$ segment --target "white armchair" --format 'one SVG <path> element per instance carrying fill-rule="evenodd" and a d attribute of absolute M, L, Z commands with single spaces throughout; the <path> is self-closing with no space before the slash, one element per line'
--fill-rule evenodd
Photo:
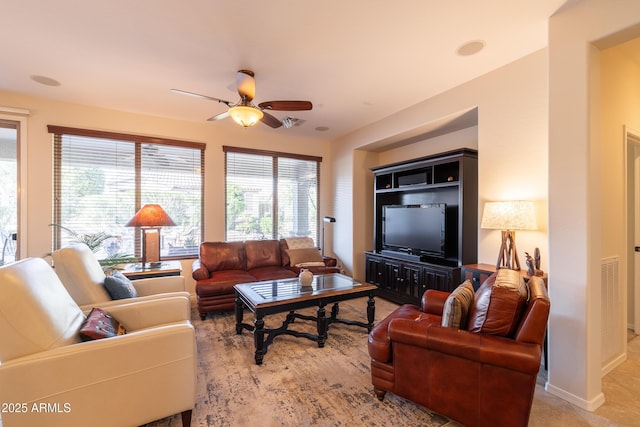
<path fill-rule="evenodd" d="M 113 301 L 103 286 L 105 275 L 95 255 L 88 246 L 82 243 L 77 243 L 62 248 L 52 253 L 56 273 L 75 302 L 85 311 L 98 304 L 102 307 L 122 304 L 125 300 L 117 300 Z M 179 292 L 184 296 L 188 297 L 189 293 L 185 291 L 184 276 L 170 276 L 135 280 L 131 282 L 137 290 L 138 298 L 129 301 L 141 301 L 160 298 Z"/>
<path fill-rule="evenodd" d="M 137 426 L 181 412 L 184 426 L 189 426 L 196 393 L 196 349 L 194 329 L 190 322 L 190 301 L 183 296 L 129 303 L 111 307 L 107 310 L 126 327 L 128 334 L 93 341 L 81 342 L 78 331 L 85 317 L 48 264 L 40 258 L 30 258 L 0 268 L 0 397 L 3 407 L 1 422 L 2 427 L 43 425 L 52 426 Z"/>

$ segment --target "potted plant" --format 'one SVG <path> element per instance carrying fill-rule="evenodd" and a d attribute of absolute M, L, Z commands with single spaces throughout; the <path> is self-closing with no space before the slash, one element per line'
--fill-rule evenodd
<path fill-rule="evenodd" d="M 103 246 L 106 241 L 117 238 L 118 237 L 104 232 L 81 234 L 67 227 L 57 224 L 50 224 L 50 226 L 59 228 L 63 230 L 71 236 L 73 242 L 82 243 L 86 244 L 94 253 L 98 252 Z M 103 269 L 106 271 L 114 269 L 118 264 L 135 263 L 139 261 L 134 255 L 122 253 L 117 250 L 105 250 L 107 257 L 98 260 Z"/>

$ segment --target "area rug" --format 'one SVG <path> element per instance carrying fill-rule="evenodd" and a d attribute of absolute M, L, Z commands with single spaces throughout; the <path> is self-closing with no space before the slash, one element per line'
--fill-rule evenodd
<path fill-rule="evenodd" d="M 196 331 L 199 359 L 197 374 L 197 402 L 193 413 L 192 426 L 222 427 L 253 426 L 415 426 L 435 427 L 449 424 L 447 418 L 388 393 L 382 403 L 376 398 L 371 382 L 366 329 L 342 324 L 331 324 L 325 348 L 320 348 L 311 340 L 284 335 L 276 337 L 269 348 L 262 365 L 255 365 L 253 336 L 247 330 L 238 336 L 235 331 L 235 317 L 233 312 L 211 314 L 202 322 L 194 310 L 192 317 Z M 340 303 L 340 317 L 364 321 L 366 317 L 366 297 Z M 397 306 L 380 298 L 376 300 L 376 322 L 380 321 Z M 146 425 L 150 427 L 181 427 L 181 416 L 177 415 Z M 315 333 L 315 323 L 297 319 L 290 328 Z M 285 315 L 272 315 L 265 319 L 267 327 L 278 327 Z M 308 315 L 316 314 L 314 308 L 299 311 Z M 245 321 L 253 321 L 253 313 L 245 312 Z"/>

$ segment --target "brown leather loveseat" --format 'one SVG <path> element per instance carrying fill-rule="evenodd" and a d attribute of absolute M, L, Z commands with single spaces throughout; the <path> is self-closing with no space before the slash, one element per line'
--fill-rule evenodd
<path fill-rule="evenodd" d="M 340 272 L 335 258 L 321 256 L 317 248 L 309 246 L 313 240 L 305 238 L 265 240 L 252 240 L 241 242 L 203 242 L 200 246 L 199 259 L 192 263 L 192 277 L 197 281 L 195 286 L 198 308 L 201 319 L 205 319 L 208 312 L 233 309 L 235 305 L 234 284 L 298 277 L 301 268 L 307 268 L 315 274 L 326 274 Z M 290 249 L 289 243 L 303 241 L 305 247 Z"/>
<path fill-rule="evenodd" d="M 383 399 L 387 391 L 412 401 L 457 421 L 468 427 L 485 426 L 527 426 L 541 357 L 550 305 L 545 283 L 538 277 L 532 277 L 526 284 L 519 272 L 502 269 L 485 281 L 474 294 L 470 281 L 461 284 L 452 294 L 428 289 L 423 296 L 421 306 L 402 305 L 370 331 L 368 347 L 371 360 L 372 383 L 379 400 Z"/>

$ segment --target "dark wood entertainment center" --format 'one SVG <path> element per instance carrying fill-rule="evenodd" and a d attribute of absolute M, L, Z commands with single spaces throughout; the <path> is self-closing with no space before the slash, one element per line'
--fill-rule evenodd
<path fill-rule="evenodd" d="M 397 303 L 410 303 L 419 304 L 422 295 L 426 289 L 452 291 L 461 281 L 461 266 L 465 264 L 475 264 L 477 259 L 478 209 L 478 152 L 471 149 L 461 149 L 435 155 L 373 168 L 374 177 L 374 249 L 365 253 L 366 264 L 365 269 L 366 281 L 378 286 L 378 295 Z M 437 257 L 394 250 L 385 250 L 383 243 L 383 205 L 432 205 L 446 203 L 446 256 Z"/>

